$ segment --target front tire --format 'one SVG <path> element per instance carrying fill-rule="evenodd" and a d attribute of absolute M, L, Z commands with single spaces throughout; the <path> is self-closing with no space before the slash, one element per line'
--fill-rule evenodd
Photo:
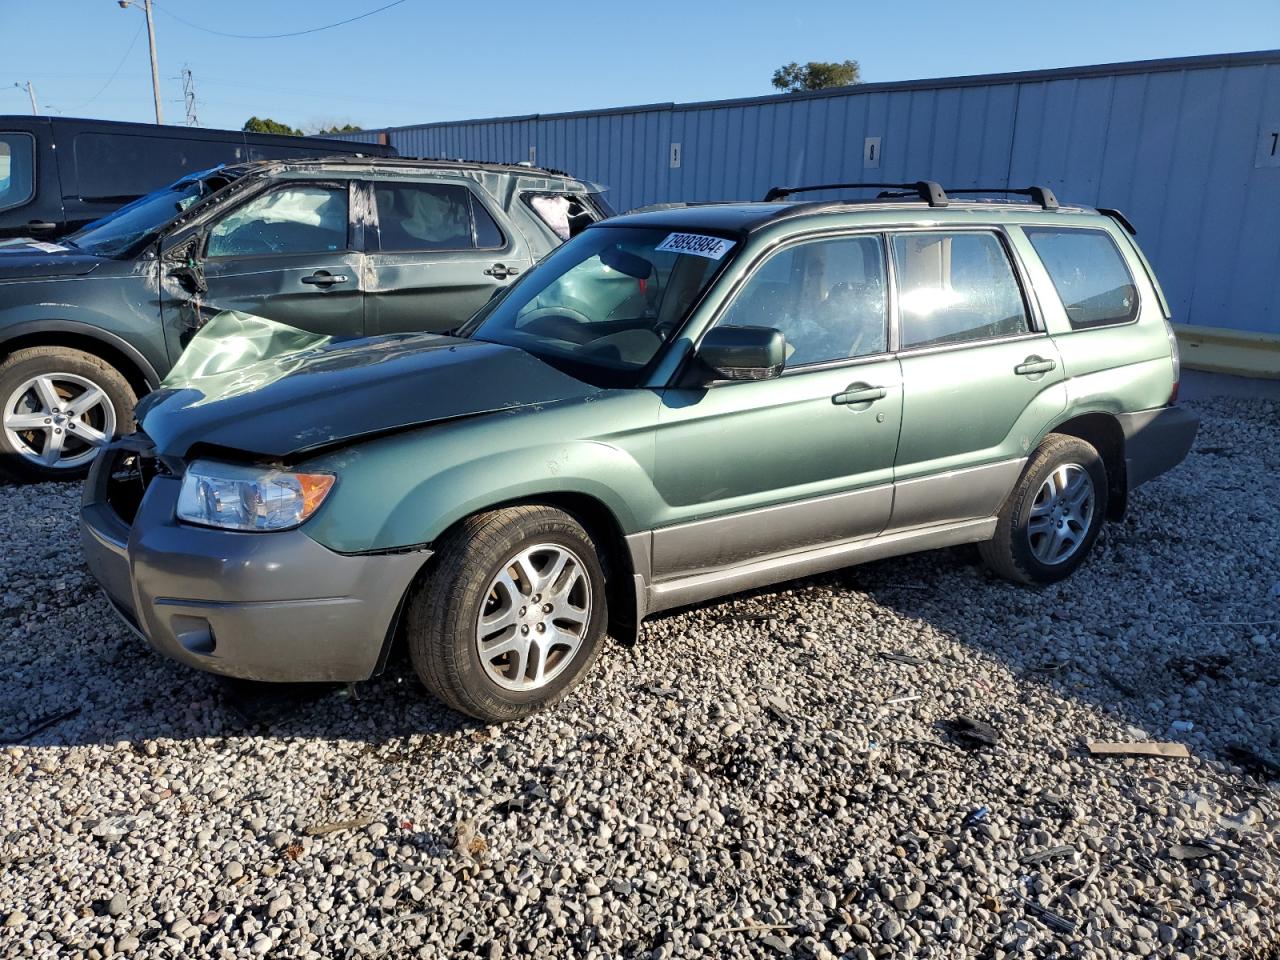
<path fill-rule="evenodd" d="M 15 350 L 0 365 L 0 465 L 14 479 L 33 481 L 77 479 L 85 475 L 101 447 L 130 426 L 137 397 L 126 378 L 107 362 L 89 353 L 67 347 L 33 347 Z"/>
<path fill-rule="evenodd" d="M 424 685 L 450 708 L 490 723 L 520 718 L 555 702 L 580 680 L 596 658 L 608 620 L 605 581 L 596 546 L 585 529 L 570 516 L 551 507 L 530 505 L 501 509 L 467 518 L 442 538 L 430 569 L 409 603 L 406 632 L 411 661 Z"/>
<path fill-rule="evenodd" d="M 994 538 L 978 546 L 983 560 L 995 573 L 1024 584 L 1049 584 L 1063 580 L 1084 562 L 1100 531 L 1106 513 L 1108 490 L 1105 465 L 1097 449 L 1077 437 L 1051 433 L 1032 454 L 1015 488 L 1000 511 Z"/>

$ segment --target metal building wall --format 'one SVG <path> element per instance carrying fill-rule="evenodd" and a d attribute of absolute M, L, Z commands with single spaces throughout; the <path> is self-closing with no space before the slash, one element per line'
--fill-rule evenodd
<path fill-rule="evenodd" d="M 1271 223 L 1280 207 L 1280 51 L 1262 52 L 904 83 L 868 84 L 834 91 L 692 104 L 657 104 L 612 110 L 432 124 L 389 130 L 390 142 L 406 155 L 513 162 L 530 160 L 609 185 L 611 202 L 620 210 L 654 202 L 759 198 L 773 184 L 933 179 L 952 187 L 1051 186 L 1063 201 L 1119 208 L 1134 222 L 1180 322 L 1257 333 L 1280 334 L 1280 232 Z M 867 137 L 881 137 L 878 167 L 863 161 Z"/>

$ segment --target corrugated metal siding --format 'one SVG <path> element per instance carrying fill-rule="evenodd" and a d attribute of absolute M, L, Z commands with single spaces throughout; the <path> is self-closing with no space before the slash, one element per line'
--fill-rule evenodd
<path fill-rule="evenodd" d="M 609 185 L 611 202 L 620 210 L 659 201 L 757 199 L 772 185 L 847 180 L 936 180 L 949 187 L 1049 185 L 1065 201 L 1119 208 L 1134 222 L 1180 322 L 1259 332 L 1280 333 L 1280 234 L 1273 222 L 1280 205 L 1280 167 L 1254 167 L 1261 126 L 1280 123 L 1280 51 L 898 84 L 877 84 L 815 94 L 423 125 L 389 130 L 391 143 L 406 155 L 513 162 L 531 160 Z M 864 137 L 882 137 L 879 169 L 863 168 Z M 669 166 L 671 143 L 681 143 L 681 166 Z M 373 132 L 350 138 L 377 138 Z"/>

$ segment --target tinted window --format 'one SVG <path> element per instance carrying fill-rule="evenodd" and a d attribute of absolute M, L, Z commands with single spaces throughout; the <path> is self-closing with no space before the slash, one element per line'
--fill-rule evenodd
<path fill-rule="evenodd" d="M 34 138 L 27 134 L 19 133 L 0 133 L 0 209 L 8 209 L 26 203 L 34 194 Z"/>
<path fill-rule="evenodd" d="M 488 248 L 502 247 L 504 241 L 501 232 L 482 204 L 467 187 L 455 184 L 381 183 L 374 186 L 378 211 L 380 250 L 387 251 L 461 250 L 477 247 Z"/>
<path fill-rule="evenodd" d="M 345 188 L 297 185 L 271 191 L 254 198 L 215 224 L 210 232 L 207 253 L 209 257 L 331 252 L 347 249 L 347 192 Z"/>
<path fill-rule="evenodd" d="M 1130 322 L 1137 317 L 1138 299 L 1133 280 L 1113 240 L 1104 231 L 1048 228 L 1024 228 L 1026 233 L 1050 276 L 1073 328 Z"/>
<path fill-rule="evenodd" d="M 787 340 L 787 367 L 871 355 L 887 351 L 887 314 L 882 243 L 878 237 L 850 237 L 798 243 L 771 256 L 750 278 L 736 296 L 719 324 L 770 327 L 780 330 Z"/>
<path fill-rule="evenodd" d="M 77 195 L 86 200 L 125 200 L 151 192 L 183 175 L 243 159 L 243 148 L 235 144 L 222 142 L 119 134 L 79 133 L 74 140 Z"/>
<path fill-rule="evenodd" d="M 475 239 L 477 247 L 484 249 L 501 248 L 504 244 L 504 239 L 501 231 L 486 208 L 473 194 L 471 200 L 475 228 Z"/>
<path fill-rule="evenodd" d="M 930 346 L 1028 333 L 1030 327 L 1025 305 L 1005 248 L 994 234 L 977 232 L 899 234 L 893 238 L 901 331 L 902 348 Z"/>

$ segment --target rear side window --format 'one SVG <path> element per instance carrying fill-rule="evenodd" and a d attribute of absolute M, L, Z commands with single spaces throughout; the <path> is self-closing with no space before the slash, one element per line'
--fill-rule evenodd
<path fill-rule="evenodd" d="M 375 183 L 374 190 L 378 213 L 380 249 L 385 252 L 404 251 L 438 251 L 500 248 L 506 244 L 502 232 L 488 211 L 468 187 L 455 184 Z"/>
<path fill-rule="evenodd" d="M 35 140 L 28 133 L 0 133 L 0 210 L 9 209 L 22 205 L 31 199 L 34 193 Z"/>
<path fill-rule="evenodd" d="M 893 244 L 898 292 L 901 348 L 905 349 L 936 346 L 1029 333 L 1029 319 L 1022 294 L 1003 244 L 994 234 L 979 232 L 930 232 L 894 235 Z"/>
<path fill-rule="evenodd" d="M 1137 291 L 1130 273 L 1117 246 L 1106 232 L 1098 230 L 1029 227 L 1024 230 L 1046 269 L 1063 304 L 1072 327 L 1078 329 L 1104 325 L 1128 323 L 1136 318 L 1139 308 Z"/>
<path fill-rule="evenodd" d="M 524 201 L 543 223 L 552 230 L 561 241 L 566 241 L 600 218 L 582 196 L 568 193 L 539 193 L 525 193 L 523 197 Z"/>
<path fill-rule="evenodd" d="M 241 149 L 234 143 L 177 138 L 84 132 L 74 136 L 74 153 L 78 195 L 81 199 L 96 201 L 125 201 L 157 190 L 187 173 L 208 169 L 222 162 L 232 162 L 241 158 Z"/>
<path fill-rule="evenodd" d="M 294 185 L 261 194 L 230 213 L 210 229 L 206 256 L 213 257 L 335 252 L 347 249 L 347 192 L 346 188 L 312 185 Z"/>

